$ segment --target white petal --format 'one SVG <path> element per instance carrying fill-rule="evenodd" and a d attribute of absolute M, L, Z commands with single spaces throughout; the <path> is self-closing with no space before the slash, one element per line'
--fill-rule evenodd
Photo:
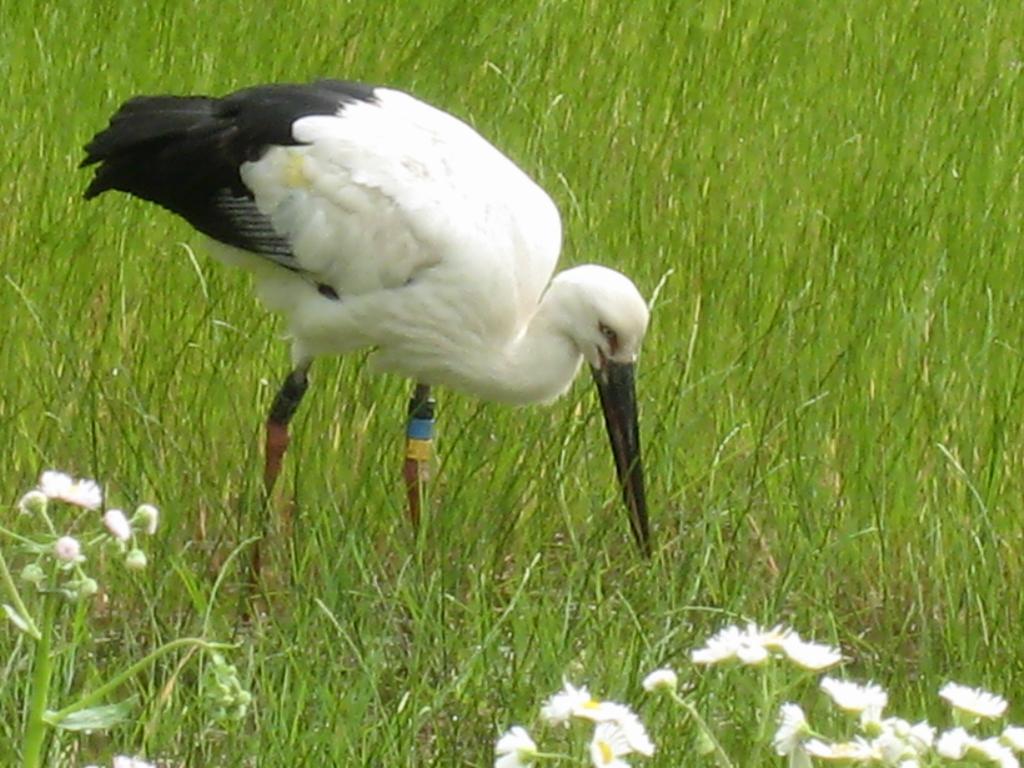
<path fill-rule="evenodd" d="M 880 686 L 873 684 L 861 685 L 853 682 L 840 680 L 830 677 L 825 677 L 820 684 L 821 689 L 825 692 L 840 709 L 855 713 L 860 713 L 871 707 L 879 713 L 887 705 L 888 698 L 886 693 Z"/>
<path fill-rule="evenodd" d="M 676 674 L 672 669 L 666 668 L 662 668 L 654 671 L 647 675 L 642 682 L 642 686 L 645 691 L 652 692 L 658 690 L 676 690 L 678 683 L 678 678 Z"/>
<path fill-rule="evenodd" d="M 123 511 L 116 509 L 108 509 L 102 518 L 105 526 L 112 536 L 123 542 L 127 541 L 131 538 L 132 532 L 131 526 Z"/>
<path fill-rule="evenodd" d="M 969 687 L 950 682 L 940 690 L 939 695 L 946 700 L 956 709 L 975 716 L 987 718 L 996 718 L 1001 716 L 1005 713 L 1007 706 L 1007 701 L 1002 697 L 984 690 Z"/>
<path fill-rule="evenodd" d="M 1007 726 L 1003 731 L 1000 737 L 1001 742 L 1018 752 L 1024 752 L 1024 727 L 1014 726 Z"/>
<path fill-rule="evenodd" d="M 949 731 L 943 732 L 939 737 L 935 745 L 936 751 L 940 756 L 953 760 L 958 760 L 963 758 L 968 748 L 975 740 L 962 727 L 958 727 Z"/>
<path fill-rule="evenodd" d="M 816 671 L 825 669 L 842 661 L 842 655 L 840 651 L 830 646 L 801 640 L 798 636 L 792 636 L 783 642 L 782 649 L 786 656 L 797 665 L 809 670 Z"/>
<path fill-rule="evenodd" d="M 799 705 L 791 703 L 785 703 L 781 706 L 779 718 L 780 725 L 773 739 L 773 745 L 777 754 L 781 756 L 790 755 L 797 751 L 802 751 L 801 746 L 804 739 L 811 732 L 803 711 Z"/>

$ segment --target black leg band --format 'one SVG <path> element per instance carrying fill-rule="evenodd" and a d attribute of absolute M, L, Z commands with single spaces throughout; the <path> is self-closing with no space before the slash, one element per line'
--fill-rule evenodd
<path fill-rule="evenodd" d="M 290 372 L 276 396 L 269 414 L 269 420 L 275 423 L 287 425 L 296 411 L 308 387 L 308 378 L 305 369 L 299 368 Z"/>

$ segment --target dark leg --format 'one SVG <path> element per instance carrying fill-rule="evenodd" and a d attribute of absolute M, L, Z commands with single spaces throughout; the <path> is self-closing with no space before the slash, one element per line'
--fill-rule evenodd
<path fill-rule="evenodd" d="M 266 495 L 270 496 L 281 468 L 283 457 L 289 443 L 288 425 L 309 385 L 307 375 L 309 367 L 308 363 L 295 368 L 289 373 L 276 396 L 269 414 L 266 426 L 266 439 L 264 485 Z"/>
<path fill-rule="evenodd" d="M 266 430 L 264 483 L 265 502 L 263 506 L 260 539 L 253 544 L 250 567 L 250 579 L 254 585 L 259 579 L 263 571 L 263 540 L 267 538 L 271 525 L 271 499 L 274 486 L 281 469 L 283 457 L 289 443 L 288 425 L 295 413 L 308 386 L 307 374 L 309 367 L 309 362 L 297 367 L 290 372 L 276 395 L 267 419 Z M 283 518 L 278 525 L 287 528 L 287 523 Z"/>
<path fill-rule="evenodd" d="M 409 402 L 407 431 L 406 456 L 403 467 L 403 475 L 408 499 L 410 520 L 414 528 L 418 528 L 421 512 L 423 493 L 423 483 L 427 479 L 433 439 L 435 408 L 436 402 L 430 395 L 430 385 L 417 384 Z"/>

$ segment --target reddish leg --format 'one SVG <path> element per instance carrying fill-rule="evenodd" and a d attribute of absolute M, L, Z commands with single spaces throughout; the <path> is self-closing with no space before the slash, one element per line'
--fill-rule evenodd
<path fill-rule="evenodd" d="M 418 383 L 409 402 L 406 449 L 406 456 L 403 466 L 403 477 L 407 495 L 410 520 L 415 531 L 418 527 L 421 515 L 424 483 L 428 478 L 429 464 L 432 448 L 435 408 L 435 400 L 430 397 L 430 386 Z"/>
<path fill-rule="evenodd" d="M 275 397 L 266 424 L 264 487 L 266 503 L 264 509 L 261 536 L 266 539 L 270 529 L 269 511 L 271 495 L 282 466 L 283 457 L 290 441 L 288 430 L 288 426 L 297 409 L 308 386 L 307 374 L 309 367 L 309 362 L 297 367 L 289 373 Z M 251 567 L 254 576 L 258 575 L 262 570 L 261 541 L 257 541 L 253 546 Z"/>
<path fill-rule="evenodd" d="M 289 443 L 288 426 L 308 387 L 308 372 L 309 364 L 305 364 L 296 368 L 290 372 L 275 397 L 266 425 L 266 442 L 264 484 L 266 495 L 270 496 L 281 468 L 283 457 Z"/>

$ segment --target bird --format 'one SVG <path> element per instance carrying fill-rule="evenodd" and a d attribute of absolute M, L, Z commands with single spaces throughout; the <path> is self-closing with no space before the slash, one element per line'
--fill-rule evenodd
<path fill-rule="evenodd" d="M 649 308 L 635 284 L 621 272 L 592 263 L 554 273 L 561 249 L 563 224 L 554 201 L 531 177 L 463 120 L 397 89 L 345 80 L 322 79 L 310 82 L 257 85 L 223 95 L 140 95 L 127 99 L 85 146 L 81 167 L 94 171 L 83 196 L 88 200 L 113 189 L 153 203 L 181 217 L 206 238 L 213 257 L 251 273 L 262 304 L 284 317 L 291 346 L 291 367 L 273 401 L 266 423 L 263 485 L 268 496 L 275 485 L 289 441 L 289 424 L 308 388 L 310 365 L 319 357 L 370 349 L 370 369 L 404 376 L 415 384 L 409 401 L 403 476 L 411 521 L 419 523 L 436 418 L 432 387 L 444 387 L 488 401 L 518 405 L 552 402 L 568 390 L 585 361 L 595 381 L 633 539 L 646 556 L 652 552 L 637 413 L 635 364 L 649 321 Z"/>

